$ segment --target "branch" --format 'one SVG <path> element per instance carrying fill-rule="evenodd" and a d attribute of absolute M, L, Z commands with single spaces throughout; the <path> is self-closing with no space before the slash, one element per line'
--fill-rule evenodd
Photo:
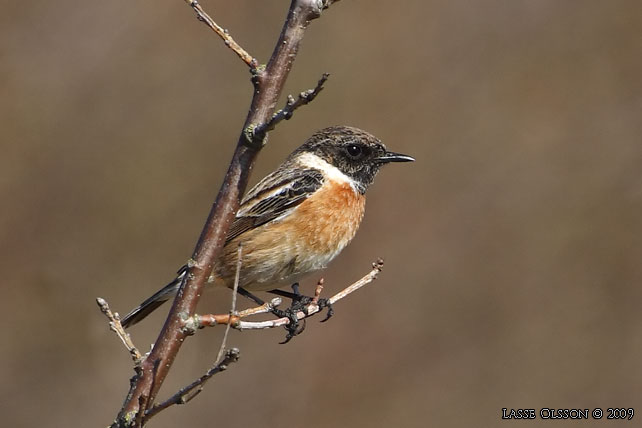
<path fill-rule="evenodd" d="M 201 7 L 197 0 L 185 0 L 192 9 L 196 12 L 198 20 L 204 23 L 218 35 L 231 50 L 238 55 L 240 59 L 252 69 L 256 69 L 258 64 L 257 60 L 246 51 L 236 42 L 233 39 L 230 35 L 227 29 L 224 29 L 217 24 Z"/>
<path fill-rule="evenodd" d="M 190 384 L 182 388 L 172 396 L 162 403 L 154 405 L 152 408 L 146 411 L 145 416 L 146 421 L 161 411 L 172 405 L 178 405 L 185 404 L 197 396 L 203 389 L 203 385 L 212 377 L 216 374 L 226 370 L 229 365 L 238 361 L 240 353 L 239 349 L 235 348 L 231 348 L 225 352 L 224 358 L 207 371 L 205 374 Z"/>
<path fill-rule="evenodd" d="M 333 4 L 332 0 L 291 0 L 290 8 L 273 53 L 265 68 L 253 69 L 254 94 L 247 118 L 239 137 L 233 157 L 216 199 L 212 207 L 188 265 L 188 272 L 174 301 L 164 325 L 150 353 L 142 362 L 140 370 L 131 381 L 131 388 L 119 413 L 112 426 L 121 427 L 139 426 L 145 422 L 144 413 L 153 406 L 156 397 L 187 335 L 184 324 L 193 314 L 209 276 L 225 242 L 225 238 L 247 185 L 250 171 L 258 154 L 265 143 L 265 136 L 255 135 L 253 130 L 270 122 L 306 30 L 311 21 L 321 16 L 321 11 Z M 223 30 L 224 40 L 231 40 L 228 34 Z"/>
<path fill-rule="evenodd" d="M 296 109 L 313 101 L 318 94 L 323 90 L 323 86 L 329 77 L 329 73 L 324 73 L 318 82 L 315 88 L 300 92 L 296 101 L 292 95 L 288 95 L 286 105 L 282 109 L 275 113 L 267 123 L 255 128 L 254 135 L 263 140 L 267 133 L 275 128 L 277 124 L 284 120 L 289 120 Z"/>
<path fill-rule="evenodd" d="M 237 253 L 237 263 L 234 283 L 232 295 L 232 300 L 230 312 L 231 316 L 236 314 L 236 309 L 237 295 L 239 286 L 240 278 L 240 274 L 242 262 L 242 244 L 239 242 Z M 217 361 L 221 360 L 223 353 L 225 349 L 230 328 L 229 324 L 225 330 L 221 345 L 217 357 Z"/>
<path fill-rule="evenodd" d="M 277 298 L 270 302 L 255 308 L 239 313 L 235 316 L 229 315 L 217 315 L 213 314 L 201 315 L 195 315 L 187 320 L 184 328 L 194 331 L 201 328 L 214 326 L 224 324 L 238 330 L 253 330 L 274 328 L 288 325 L 291 320 L 287 317 L 282 317 L 277 319 L 262 321 L 243 321 L 242 319 L 248 316 L 268 312 L 277 305 L 281 303 L 281 299 Z M 377 278 L 383 267 L 383 259 L 378 259 L 372 266 L 372 270 L 360 279 L 334 295 L 328 299 L 328 304 L 334 304 L 366 285 L 372 282 Z M 321 309 L 318 303 L 321 291 L 323 288 L 323 282 L 321 279 L 315 291 L 315 295 L 311 302 L 302 310 L 297 312 L 296 316 L 299 321 L 312 316 L 321 311 Z"/>
<path fill-rule="evenodd" d="M 129 334 L 125 332 L 124 328 L 122 327 L 118 313 L 112 313 L 106 300 L 102 298 L 98 297 L 96 301 L 101 311 L 109 320 L 110 329 L 116 333 L 130 354 L 134 362 L 135 367 L 139 367 L 143 357 L 133 343 Z"/>

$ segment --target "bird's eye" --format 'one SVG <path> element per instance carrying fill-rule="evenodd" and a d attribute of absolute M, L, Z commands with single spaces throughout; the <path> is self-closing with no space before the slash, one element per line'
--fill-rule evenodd
<path fill-rule="evenodd" d="M 347 151 L 350 156 L 354 158 L 355 158 L 359 157 L 362 153 L 362 149 L 359 145 L 353 144 L 347 146 Z"/>

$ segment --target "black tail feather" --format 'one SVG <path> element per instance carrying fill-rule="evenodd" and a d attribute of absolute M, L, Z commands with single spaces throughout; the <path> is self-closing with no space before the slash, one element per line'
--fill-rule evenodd
<path fill-rule="evenodd" d="M 121 324 L 125 329 L 139 322 L 146 317 L 164 303 L 176 295 L 187 270 L 181 269 L 176 279 L 175 279 L 153 295 L 144 301 L 121 319 Z"/>

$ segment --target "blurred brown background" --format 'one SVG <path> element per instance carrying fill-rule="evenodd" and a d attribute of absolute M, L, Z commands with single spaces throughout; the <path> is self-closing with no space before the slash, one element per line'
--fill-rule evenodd
<path fill-rule="evenodd" d="M 642 419 L 642 289 L 642 41 L 642 12 L 638 1 L 340 1 L 311 26 L 286 89 L 291 94 L 312 86 L 324 71 L 332 74 L 323 95 L 273 132 L 252 176 L 255 183 L 316 129 L 333 124 L 357 125 L 378 135 L 391 149 L 416 156 L 417 163 L 387 166 L 370 191 L 367 216 L 353 244 L 323 273 L 330 293 L 364 274 L 379 255 L 387 260 L 379 281 L 339 304 L 332 322 L 309 321 L 307 331 L 285 347 L 278 344 L 285 331 L 231 333 L 229 344 L 241 348 L 241 361 L 215 379 L 195 401 L 157 416 L 151 426 L 351 427 L 502 426 L 501 408 L 552 408 L 635 407 Z M 6 426 L 105 426 L 113 419 L 124 398 L 132 371 L 128 356 L 93 302 L 100 295 L 122 314 L 171 279 L 176 269 L 189 257 L 226 168 L 250 100 L 251 88 L 245 66 L 179 1 L 60 2 L 4 2 L 0 16 L 0 199 L 0 260 L 3 296 L 0 306 L 4 327 L 0 364 L 2 420 Z M 287 10 L 287 1 L 205 1 L 203 5 L 253 56 L 267 60 Z M 162 392 L 165 397 L 206 370 L 218 351 L 222 329 L 210 329 L 189 340 Z M 134 341 L 144 350 L 154 341 L 166 308 L 132 330 Z M 229 292 L 209 294 L 200 305 L 203 311 L 227 311 Z M 606 421 L 584 421 L 581 426 L 602 426 Z M 316 276 L 303 285 L 311 291 Z"/>

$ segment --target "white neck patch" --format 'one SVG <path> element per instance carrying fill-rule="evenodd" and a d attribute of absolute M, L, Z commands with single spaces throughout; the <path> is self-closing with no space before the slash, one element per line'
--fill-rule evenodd
<path fill-rule="evenodd" d="M 309 152 L 300 154 L 297 158 L 298 162 L 304 166 L 322 171 L 326 178 L 337 182 L 349 184 L 356 192 L 358 187 L 356 184 L 355 180 L 350 177 L 331 164 L 314 154 Z"/>

